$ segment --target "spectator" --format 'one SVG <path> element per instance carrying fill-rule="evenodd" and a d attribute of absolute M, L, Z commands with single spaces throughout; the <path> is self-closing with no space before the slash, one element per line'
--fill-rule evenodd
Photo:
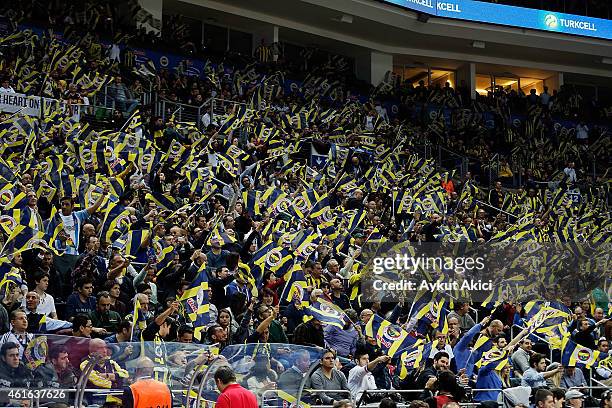
<path fill-rule="evenodd" d="M 351 391 L 351 397 L 356 401 L 360 401 L 362 397 L 363 392 L 367 390 L 377 390 L 376 382 L 372 373 L 373 370 L 380 364 L 386 364 L 392 359 L 386 355 L 379 356 L 370 363 L 368 353 L 365 351 L 357 351 L 355 355 L 355 362 L 357 365 L 350 370 L 348 378 L 348 385 Z"/>
<path fill-rule="evenodd" d="M 93 326 L 92 322 L 88 316 L 89 315 L 79 314 L 74 317 L 72 323 L 73 323 L 72 330 L 72 336 L 77 337 L 81 337 L 90 338 L 93 331 Z"/>
<path fill-rule="evenodd" d="M 565 390 L 560 388 L 552 388 L 550 391 L 552 392 L 554 401 L 554 408 L 564 408 L 565 406 Z"/>
<path fill-rule="evenodd" d="M 469 314 L 470 307 L 469 303 L 463 303 L 459 302 L 455 305 L 455 309 L 453 312 L 449 313 L 448 318 L 454 317 L 458 319 L 460 327 L 463 331 L 467 331 L 471 329 L 475 324 L 474 320 L 472 318 Z"/>
<path fill-rule="evenodd" d="M 108 87 L 109 95 L 115 99 L 120 110 L 128 115 L 131 114 L 138 104 L 138 100 L 133 98 L 130 91 L 126 85 L 122 81 L 122 76 L 117 75 L 114 80 L 112 84 Z"/>
<path fill-rule="evenodd" d="M 249 372 L 245 377 L 245 382 L 247 385 L 249 390 L 253 391 L 257 396 L 268 390 L 272 390 L 276 389 L 277 374 L 270 368 L 270 358 L 265 355 L 257 355 L 255 358 L 254 364 Z"/>
<path fill-rule="evenodd" d="M 95 359 L 95 363 L 88 379 L 88 387 L 98 389 L 115 389 L 122 388 L 122 384 L 128 376 L 128 372 L 122 368 L 115 361 L 108 358 L 108 351 L 106 343 L 101 339 L 92 339 L 89 343 L 89 356 L 83 360 L 80 366 L 82 372 L 88 365 L 91 359 Z M 110 395 L 105 398 L 95 398 L 96 401 L 104 400 L 108 403 L 119 403 L 119 399 Z"/>
<path fill-rule="evenodd" d="M 528 386 L 532 388 L 538 388 L 547 387 L 546 379 L 553 376 L 559 372 L 562 372 L 563 368 L 562 365 L 556 368 L 548 371 L 546 371 L 546 362 L 545 358 L 542 354 L 536 353 L 531 356 L 529 362 L 530 368 L 524 372 L 521 382 L 521 386 Z"/>
<path fill-rule="evenodd" d="M 571 408 L 582 408 L 584 403 L 584 393 L 583 395 L 580 391 L 573 389 L 571 389 L 565 393 L 565 398 L 567 402 L 567 406 Z"/>
<path fill-rule="evenodd" d="M 450 361 L 449 356 L 445 351 L 441 351 L 436 353 L 433 359 L 433 364 L 425 368 L 419 376 L 417 380 L 417 386 L 420 388 L 425 388 L 426 385 L 431 378 L 437 378 L 441 372 L 448 371 L 450 366 Z"/>
<path fill-rule="evenodd" d="M 177 339 L 179 343 L 184 343 L 189 344 L 193 343 L 193 338 L 194 332 L 192 328 L 188 326 L 184 325 L 180 327 L 179 326 Z"/>
<path fill-rule="evenodd" d="M 574 366 L 569 365 L 564 367 L 564 372 L 561 379 L 561 387 L 566 389 L 575 388 L 582 388 L 587 386 L 587 384 L 583 373 L 581 369 Z"/>
<path fill-rule="evenodd" d="M 462 400 L 465 394 L 464 390 L 458 383 L 457 379 L 453 373 L 449 371 L 442 371 L 438 377 L 430 377 L 427 381 L 425 385 L 423 394 L 424 402 L 428 403 L 429 407 L 432 408 L 442 407 L 446 404 L 455 402 L 456 403 Z"/>
<path fill-rule="evenodd" d="M 19 349 L 19 359 L 23 358 L 23 354 L 26 347 L 34 337 L 31 333 L 28 332 L 28 321 L 26 313 L 19 309 L 18 309 L 11 312 L 10 317 L 10 321 L 12 328 L 11 330 L 0 337 L 0 346 L 1 346 L 7 343 L 13 343 L 17 345 Z"/>
<path fill-rule="evenodd" d="M 302 382 L 304 375 L 310 367 L 310 355 L 308 351 L 304 350 L 298 350 L 294 356 L 294 362 L 292 366 L 280 374 L 277 384 L 277 388 L 282 390 L 292 395 L 295 395 L 295 393 Z M 310 382 L 310 378 L 307 377 L 304 388 L 307 389 L 311 387 Z"/>
<path fill-rule="evenodd" d="M 25 366 L 21 360 L 20 347 L 17 343 L 11 342 L 3 342 L 0 348 L 0 385 L 4 388 L 28 388 L 33 381 L 33 376 L 31 371 Z"/>
<path fill-rule="evenodd" d="M 333 303 L 341 309 L 345 310 L 350 309 L 350 302 L 348 297 L 344 292 L 343 294 L 344 289 L 342 283 L 340 279 L 335 278 L 329 282 L 331 291 L 331 299 Z"/>
<path fill-rule="evenodd" d="M 5 78 L 5 79 L 2 80 L 0 88 L 0 93 L 15 93 L 15 91 L 10 84 L 9 80 Z"/>
<path fill-rule="evenodd" d="M 611 408 L 612 406 L 612 391 L 608 390 L 603 393 L 600 405 L 601 408 Z"/>
<path fill-rule="evenodd" d="M 577 182 L 577 176 L 574 166 L 575 168 L 575 163 L 571 161 L 569 162 L 568 162 L 567 166 L 564 170 L 565 175 L 568 177 L 568 182 L 572 185 Z"/>
<path fill-rule="evenodd" d="M 38 305 L 37 312 L 45 315 L 54 319 L 57 319 L 57 312 L 55 306 L 55 302 L 53 296 L 47 293 L 50 278 L 49 274 L 44 273 L 41 271 L 34 276 L 34 280 L 35 286 L 34 290 L 38 295 L 40 300 Z"/>
<path fill-rule="evenodd" d="M 293 338 L 293 342 L 298 345 L 313 346 L 320 347 L 324 347 L 324 334 L 322 326 L 320 321 L 314 318 L 297 326 L 294 332 Z"/>
<path fill-rule="evenodd" d="M 79 258 L 78 245 L 81 227 L 84 222 L 93 214 L 98 210 L 102 203 L 106 194 L 108 194 L 108 187 L 105 186 L 98 199 L 89 207 L 84 210 L 73 211 L 74 207 L 73 198 L 69 196 L 62 197 L 60 201 L 61 203 L 61 212 L 55 215 L 51 220 L 47 227 L 47 234 L 50 236 L 58 236 L 54 244 L 56 249 L 63 251 L 62 256 L 54 256 L 55 266 L 59 273 L 64 277 L 74 266 Z M 63 228 L 58 227 L 63 226 Z"/>
<path fill-rule="evenodd" d="M 115 344 L 127 342 L 131 342 L 132 323 L 126 320 L 122 320 L 117 323 L 115 333 L 111 335 L 104 339 L 107 344 Z"/>
<path fill-rule="evenodd" d="M 349 391 L 347 380 L 345 376 L 342 372 L 335 368 L 336 364 L 336 353 L 331 350 L 326 350 L 321 359 L 321 367 L 314 372 L 311 377 L 311 382 L 313 390 L 344 390 Z M 326 405 L 333 405 L 335 402 L 343 399 L 341 394 L 336 392 L 336 393 L 317 392 L 316 395 Z"/>
<path fill-rule="evenodd" d="M 96 299 L 92 296 L 93 288 L 93 282 L 91 278 L 85 277 L 76 282 L 76 291 L 69 296 L 66 303 L 66 310 L 65 315 L 68 320 L 72 320 L 75 315 L 80 314 L 88 315 L 96 310 Z"/>
<path fill-rule="evenodd" d="M 118 325 L 121 321 L 121 316 L 116 312 L 110 310 L 111 304 L 111 297 L 109 292 L 103 291 L 98 293 L 96 310 L 90 313 L 89 317 L 94 327 L 101 330 L 93 330 L 99 335 L 106 336 L 117 331 Z"/>
<path fill-rule="evenodd" d="M 344 326 L 341 328 L 330 324 L 325 327 L 324 332 L 324 337 L 326 346 L 336 351 L 339 356 L 351 358 L 355 355 L 356 348 L 359 335 L 358 334 L 351 319 L 357 320 L 357 314 L 354 310 L 350 309 L 346 312 L 346 316 L 344 319 Z"/>
<path fill-rule="evenodd" d="M 554 397 L 552 392 L 546 389 L 539 389 L 535 392 L 534 403 L 535 407 L 540 408 L 553 408 L 555 403 L 554 401 Z"/>
<path fill-rule="evenodd" d="M 215 382 L 220 393 L 215 405 L 219 408 L 241 407 L 239 408 L 257 408 L 258 404 L 256 396 L 251 392 L 245 389 L 236 383 L 236 378 L 231 368 L 223 366 L 218 368 L 214 375 Z"/>
<path fill-rule="evenodd" d="M 43 378 L 43 386 L 55 388 L 72 388 L 76 386 L 78 379 L 70 362 L 67 349 L 63 347 L 58 346 L 50 349 L 49 352 L 47 363 L 40 366 L 35 370 L 35 376 Z"/>
<path fill-rule="evenodd" d="M 589 129 L 587 125 L 586 125 L 584 121 L 581 121 L 576 127 L 576 138 L 578 143 L 581 144 L 588 145 L 589 133 Z"/>
<path fill-rule="evenodd" d="M 520 376 L 526 371 L 530 368 L 529 362 L 530 357 L 532 354 L 532 343 L 531 339 L 527 338 L 523 338 L 519 343 L 519 348 L 512 354 L 511 358 L 515 373 Z"/>

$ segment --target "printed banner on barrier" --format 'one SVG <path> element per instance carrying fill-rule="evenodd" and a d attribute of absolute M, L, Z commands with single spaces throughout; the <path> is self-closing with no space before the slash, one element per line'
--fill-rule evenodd
<path fill-rule="evenodd" d="M 41 114 L 46 115 L 59 109 L 64 113 L 68 107 L 65 103 L 51 98 L 42 98 L 38 96 L 30 96 L 19 93 L 0 92 L 0 112 L 13 113 L 19 112 L 21 114 L 40 118 Z M 78 108 L 74 106 L 75 109 L 71 109 L 72 118 L 75 122 L 79 120 Z M 41 110 L 41 98 L 43 101 L 44 105 Z"/>

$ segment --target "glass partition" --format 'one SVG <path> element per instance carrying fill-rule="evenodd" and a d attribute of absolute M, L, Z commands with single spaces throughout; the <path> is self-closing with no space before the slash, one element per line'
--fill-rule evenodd
<path fill-rule="evenodd" d="M 282 344 L 248 344 L 227 346 L 206 370 L 197 387 L 199 396 L 203 399 L 202 403 L 216 401 L 218 393 L 214 380 L 214 374 L 217 369 L 223 366 L 230 366 L 235 373 L 239 383 L 256 394 L 261 406 L 288 406 L 294 403 L 305 374 L 319 363 L 323 354 L 322 349 L 312 347 Z M 306 383 L 305 390 L 302 394 L 301 401 L 308 402 L 316 401 L 317 393 L 309 391 L 310 385 Z M 343 398 L 351 398 L 347 393 Z"/>
<path fill-rule="evenodd" d="M 230 366 L 236 374 L 238 382 L 256 394 L 261 406 L 275 406 L 294 403 L 306 374 L 317 369 L 324 351 L 320 348 L 283 344 L 248 344 L 227 346 L 220 354 L 216 346 L 155 341 L 136 343 L 107 343 L 103 340 L 65 336 L 47 335 L 35 337 L 23 347 L 16 343 L 14 348 L 8 348 L 0 362 L 0 403 L 4 406 L 37 406 L 61 403 L 71 406 L 110 406 L 122 404 L 124 390 L 141 377 L 149 376 L 166 383 L 173 393 L 173 407 L 205 407 L 216 401 L 218 393 L 213 374 L 220 366 Z M 310 383 L 305 382 L 301 400 L 307 403 L 321 402 L 321 391 L 310 390 Z M 342 398 L 350 398 L 349 392 L 326 390 L 329 395 L 343 393 Z M 347 364 L 348 360 L 337 363 Z"/>
<path fill-rule="evenodd" d="M 162 342 L 122 343 L 107 343 L 101 339 L 93 339 L 68 336 L 44 335 L 35 337 L 23 345 L 14 343 L 15 348 L 5 347 L 5 354 L 0 360 L 0 406 L 37 406 L 58 403 L 73 405 L 79 400 L 83 403 L 76 406 L 96 406 L 120 404 L 122 400 L 123 390 L 135 381 L 138 376 L 142 376 L 149 372 L 151 376 L 167 384 L 173 394 L 173 406 L 178 407 L 185 405 L 188 389 L 196 369 L 200 369 L 213 360 L 218 351 L 215 347 L 197 344 Z M 142 357 L 146 357 L 151 364 L 149 368 L 143 369 Z"/>

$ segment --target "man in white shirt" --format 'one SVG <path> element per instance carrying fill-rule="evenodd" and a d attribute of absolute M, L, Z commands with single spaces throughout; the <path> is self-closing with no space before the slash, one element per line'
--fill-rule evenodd
<path fill-rule="evenodd" d="M 564 173 L 568 176 L 568 182 L 573 183 L 577 182 L 577 177 L 576 172 L 574 166 L 575 166 L 574 162 L 568 162 L 568 166 L 564 169 Z"/>
<path fill-rule="evenodd" d="M 3 79 L 0 88 L 0 93 L 15 93 L 15 90 L 10 86 L 9 81 L 8 79 Z"/>
<path fill-rule="evenodd" d="M 356 351 L 355 362 L 358 365 L 354 367 L 349 371 L 348 382 L 348 386 L 350 390 L 352 398 L 356 401 L 359 401 L 364 391 L 369 390 L 376 390 L 377 388 L 374 376 L 373 376 L 372 371 L 376 368 L 378 364 L 385 364 L 389 362 L 391 358 L 389 356 L 385 355 L 380 356 L 370 362 L 368 353 L 365 351 Z"/>
<path fill-rule="evenodd" d="M 435 338 L 437 342 L 436 347 L 432 347 L 430 354 L 428 358 L 433 359 L 437 353 L 442 352 L 442 351 L 447 353 L 449 357 L 449 364 L 455 356 L 452 351 L 452 347 L 447 343 L 447 335 L 439 331 L 436 331 Z"/>
<path fill-rule="evenodd" d="M 376 101 L 375 104 L 375 109 L 379 116 L 387 123 L 389 123 L 389 119 L 387 109 L 381 105 L 380 101 Z"/>

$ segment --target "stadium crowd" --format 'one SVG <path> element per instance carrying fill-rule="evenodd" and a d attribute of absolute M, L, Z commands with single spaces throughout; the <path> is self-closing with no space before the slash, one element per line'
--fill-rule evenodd
<path fill-rule="evenodd" d="M 181 383 L 182 374 L 215 355 L 230 356 L 241 347 L 253 360 L 240 379 L 261 398 L 265 390 L 281 390 L 293 397 L 313 362 L 321 365 L 305 380 L 312 399 L 342 408 L 349 399 L 377 402 L 383 398 L 363 391 L 398 390 L 381 407 L 406 399 L 415 407 L 455 407 L 457 403 L 497 401 L 500 394 L 514 405 L 612 407 L 612 394 L 601 390 L 612 385 L 612 359 L 609 354 L 612 287 L 606 262 L 600 270 L 590 260 L 606 256 L 605 245 L 610 243 L 609 180 L 589 178 L 575 163 L 585 166 L 593 157 L 609 160 L 609 138 L 606 127 L 589 127 L 591 120 L 605 119 L 605 109 L 580 102 L 578 93 L 564 88 L 550 95 L 521 95 L 500 91 L 474 101 L 461 84 L 457 89 L 407 86 L 391 76 L 378 87 L 365 87 L 353 78 L 345 60 L 337 56 L 305 73 L 296 61 L 261 61 L 231 56 L 196 77 L 134 64 L 128 52 L 102 45 L 96 35 L 125 33 L 105 20 L 113 17 L 112 7 L 83 14 L 72 7 L 66 16 L 59 2 L 51 2 L 48 16 L 56 29 L 76 30 L 94 14 L 94 31 L 72 46 L 21 30 L 2 38 L 2 93 L 20 92 L 86 104 L 97 92 L 107 92 L 117 103 L 117 112 L 100 130 L 54 106 L 40 119 L 19 113 L 1 113 L 2 154 L 0 164 L 2 239 L 0 321 L 0 383 L 3 387 L 50 386 L 72 388 L 91 359 L 100 358 L 88 380 L 92 388 L 118 389 L 128 383 L 127 363 L 141 340 L 152 346 L 156 364 L 181 372 L 171 380 L 162 369 L 159 379 Z M 436 243 L 492 244 L 501 242 L 551 244 L 555 242 L 579 242 L 569 250 L 578 263 L 585 298 L 513 297 L 504 281 L 485 302 L 451 300 L 450 293 L 434 291 L 411 300 L 385 302 L 370 296 L 367 245 Z M 420 146 L 426 141 L 440 143 L 480 160 L 459 177 L 422 156 Z M 220 98 L 226 113 L 197 117 L 203 124 L 178 122 L 173 104 L 199 105 L 212 96 Z M 520 275 L 530 294 L 545 294 L 564 270 L 550 259 L 546 269 Z M 142 83 L 149 79 L 169 110 L 162 117 L 141 103 Z M 491 189 L 486 186 L 484 165 L 495 152 L 508 155 Z M 454 109 L 451 123 L 425 116 L 428 106 Z M 572 131 L 555 128 L 552 117 L 584 120 Z M 511 176 L 518 155 L 526 166 L 521 186 Z M 301 89 L 286 94 L 283 80 L 292 77 L 303 79 Z M 383 103 L 396 97 L 402 101 L 398 114 L 390 116 Z M 511 122 L 511 113 L 526 113 L 529 119 L 517 127 Z M 495 128 L 485 127 L 482 112 L 494 112 Z M 46 340 L 49 351 L 41 356 L 32 351 Z M 195 360 L 185 350 L 207 350 Z M 512 259 L 499 257 L 495 273 Z M 15 9 L 7 15 L 33 18 Z M 576 204 L 568 193 L 582 193 Z"/>

